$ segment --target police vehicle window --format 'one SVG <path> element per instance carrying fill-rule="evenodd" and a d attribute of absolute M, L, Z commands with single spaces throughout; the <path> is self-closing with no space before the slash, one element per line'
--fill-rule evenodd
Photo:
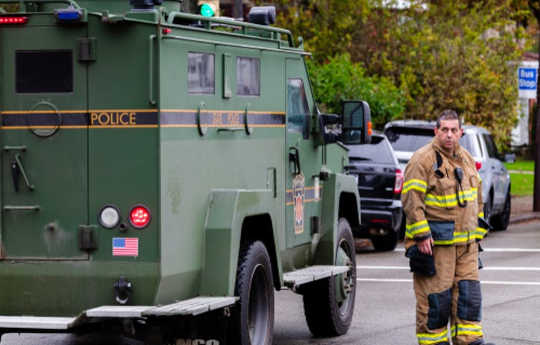
<path fill-rule="evenodd" d="M 73 62 L 72 51 L 68 50 L 56 50 L 52 51 L 16 51 L 15 61 L 16 93 L 66 93 L 73 92 Z"/>
<path fill-rule="evenodd" d="M 289 132 L 303 133 L 305 139 L 309 136 L 309 125 L 310 113 L 303 81 L 302 79 L 288 79 L 287 96 L 287 120 L 288 118 L 287 127 Z"/>
<path fill-rule="evenodd" d="M 349 150 L 349 159 L 351 163 L 358 162 L 374 162 L 388 164 L 395 164 L 393 153 L 392 155 L 392 149 L 385 140 L 383 136 L 373 135 L 370 144 L 352 145 L 346 145 Z"/>
<path fill-rule="evenodd" d="M 494 158 L 498 158 L 498 154 L 497 149 L 493 141 L 491 136 L 488 134 L 483 134 L 484 139 L 486 146 L 487 152 L 489 157 Z"/>
<path fill-rule="evenodd" d="M 260 60 L 257 58 L 237 57 L 236 72 L 236 77 L 237 95 L 248 96 L 260 96 Z"/>
<path fill-rule="evenodd" d="M 394 150 L 401 151 L 407 151 L 412 152 L 431 142 L 434 136 L 434 131 L 431 129 L 403 128 L 396 127 L 392 128 L 388 128 L 384 133 L 387 137 L 390 143 Z"/>
<path fill-rule="evenodd" d="M 198 53 L 190 52 L 188 55 L 188 92 L 191 94 L 214 94 L 215 90 L 215 73 L 214 55 L 206 53 Z"/>

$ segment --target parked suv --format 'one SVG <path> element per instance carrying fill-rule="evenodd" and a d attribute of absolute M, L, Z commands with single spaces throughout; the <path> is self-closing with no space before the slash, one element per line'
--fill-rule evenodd
<path fill-rule="evenodd" d="M 494 230 L 506 230 L 508 226 L 511 206 L 510 187 L 510 176 L 502 161 L 507 161 L 511 159 L 511 155 L 501 155 L 498 151 L 491 135 L 487 130 L 481 127 L 467 125 L 463 126 L 464 134 L 460 140 L 460 144 L 469 151 L 476 161 L 476 166 L 482 179 L 482 192 L 485 218 L 490 222 Z M 403 120 L 389 122 L 385 125 L 384 132 L 393 148 L 403 171 L 410 158 L 415 151 L 428 143 L 433 139 L 436 122 L 432 121 Z"/>
<path fill-rule="evenodd" d="M 376 251 L 394 250 L 398 239 L 398 234 L 402 220 L 402 206 L 400 197 L 403 181 L 403 172 L 400 168 L 396 157 L 390 144 L 385 136 L 381 134 L 373 134 L 370 144 L 352 145 L 347 145 L 349 152 L 349 164 L 347 168 L 348 173 L 356 177 L 361 201 L 361 213 L 362 225 L 354 230 L 355 237 L 366 237 L 371 239 Z"/>

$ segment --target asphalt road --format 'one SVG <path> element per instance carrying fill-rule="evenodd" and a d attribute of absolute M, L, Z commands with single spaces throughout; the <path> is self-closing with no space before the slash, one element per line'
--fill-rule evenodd
<path fill-rule="evenodd" d="M 416 345 L 414 330 L 414 307 L 415 303 L 411 279 L 401 245 L 394 252 L 377 253 L 369 248 L 357 255 L 358 274 L 357 297 L 353 325 L 346 336 L 328 339 L 316 339 L 311 337 L 304 318 L 301 297 L 289 291 L 278 292 L 276 296 L 276 316 L 274 345 L 331 345 L 335 344 L 374 345 Z M 507 231 L 491 233 L 482 243 L 486 251 L 481 256 L 485 267 L 481 272 L 483 299 L 484 330 L 487 340 L 498 345 L 523 345 L 540 344 L 540 222 L 511 226 Z M 9 334 L 2 337 L 2 345 L 138 345 L 142 343 L 123 338 L 94 335 L 77 336 L 71 335 L 49 334 L 32 335 L 28 334 Z"/>

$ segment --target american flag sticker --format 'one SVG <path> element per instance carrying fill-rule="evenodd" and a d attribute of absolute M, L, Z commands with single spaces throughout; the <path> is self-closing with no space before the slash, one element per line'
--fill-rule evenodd
<path fill-rule="evenodd" d="M 138 238 L 112 238 L 112 256 L 130 256 L 137 257 L 138 253 L 139 245 Z"/>

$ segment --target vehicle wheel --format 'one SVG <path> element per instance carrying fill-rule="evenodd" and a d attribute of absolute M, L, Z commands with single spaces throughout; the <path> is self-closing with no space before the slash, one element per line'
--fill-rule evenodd
<path fill-rule="evenodd" d="M 394 250 L 397 244 L 398 240 L 398 234 L 392 230 L 388 230 L 388 233 L 384 235 L 374 236 L 371 239 L 373 246 L 374 247 L 376 251 L 390 251 Z"/>
<path fill-rule="evenodd" d="M 240 254 L 237 272 L 235 294 L 240 297 L 238 308 L 235 311 L 235 331 L 233 335 L 235 338 L 234 345 L 271 345 L 273 338 L 274 314 L 274 293 L 271 262 L 268 252 L 264 244 L 260 241 L 256 241 L 242 246 Z"/>
<path fill-rule="evenodd" d="M 506 196 L 504 207 L 502 212 L 492 217 L 492 222 L 493 230 L 498 231 L 503 231 L 507 229 L 509 224 L 510 219 L 511 207 L 511 196 L 509 192 L 508 192 Z"/>
<path fill-rule="evenodd" d="M 303 292 L 304 311 L 309 329 L 313 335 L 318 337 L 344 335 L 348 330 L 352 320 L 354 308 L 356 288 L 356 274 L 355 251 L 354 242 L 350 226 L 346 219 L 341 218 L 338 227 L 337 248 L 335 262 L 336 265 L 346 265 L 350 267 L 349 271 L 340 275 L 316 281 L 307 286 Z"/>

